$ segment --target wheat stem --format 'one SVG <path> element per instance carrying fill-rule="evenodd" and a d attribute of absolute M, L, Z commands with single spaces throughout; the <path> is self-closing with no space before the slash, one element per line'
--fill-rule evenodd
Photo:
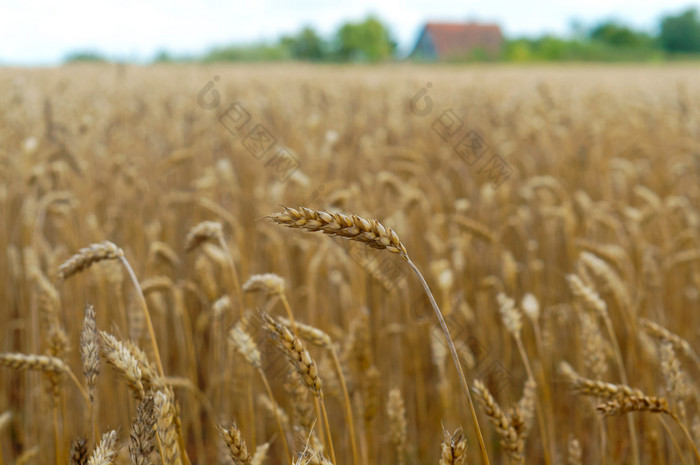
<path fill-rule="evenodd" d="M 457 352 L 452 338 L 443 316 L 428 285 L 420 271 L 410 258 L 407 258 L 407 263 L 413 270 L 421 283 L 435 313 L 445 337 L 454 363 L 467 398 L 471 416 L 477 435 L 484 465 L 489 465 L 490 463 L 483 436 L 479 425 L 477 416 L 468 384 Z"/>
<path fill-rule="evenodd" d="M 337 465 L 337 460 L 336 462 L 334 447 L 331 434 L 331 430 L 324 399 L 322 395 L 318 400 L 320 405 L 323 418 L 324 422 L 326 426 L 326 431 L 328 439 L 328 445 L 330 453 L 331 459 L 333 465 Z"/>
<path fill-rule="evenodd" d="M 243 308 L 243 296 L 239 278 L 230 250 L 226 242 L 223 237 L 223 234 L 218 234 L 218 241 L 220 246 L 224 252 L 229 267 L 231 272 L 237 297 L 239 304 L 238 308 L 240 313 L 242 314 Z"/>
<path fill-rule="evenodd" d="M 687 465 L 687 463 L 683 452 L 678 442 L 672 432 L 670 428 L 664 419 L 663 416 L 659 416 L 659 420 L 669 437 L 675 449 L 678 454 L 681 461 L 684 465 Z"/>
<path fill-rule="evenodd" d="M 622 356 L 621 349 L 609 315 L 607 311 L 603 311 L 602 315 L 607 331 L 613 345 L 615 357 L 620 373 L 622 384 L 629 384 L 627 377 L 626 370 Z M 639 446 L 636 428 L 632 417 L 628 416 L 627 421 L 630 434 L 631 444 L 633 452 L 634 461 L 635 465 L 640 465 Z"/>
<path fill-rule="evenodd" d="M 514 336 L 520 354 L 527 372 L 529 379 L 535 382 L 536 378 L 534 376 L 531 365 L 523 344 L 521 334 L 517 332 Z M 545 419 L 541 404 L 538 399 L 535 403 L 538 420 L 538 426 L 540 433 L 543 442 L 551 442 L 551 438 L 548 437 L 544 422 Z M 543 447 L 544 458 L 545 464 L 551 464 L 550 448 L 545 444 Z"/>
<path fill-rule="evenodd" d="M 282 438 L 283 446 L 285 453 L 288 462 L 291 463 L 292 459 L 291 453 L 289 447 L 287 436 L 282 426 L 278 410 L 277 409 L 273 409 L 274 414 L 276 422 Z M 271 400 L 275 398 L 266 376 L 262 368 L 258 368 L 258 371 L 261 377 L 267 393 Z"/>
<path fill-rule="evenodd" d="M 345 379 L 335 348 L 331 347 L 329 349 L 334 365 L 337 372 L 343 395 L 349 432 L 354 465 L 359 465 L 359 457 L 357 447 L 355 429 L 352 409 Z"/>
<path fill-rule="evenodd" d="M 61 459 L 62 455 L 60 445 L 59 433 L 58 416 L 58 407 L 57 402 L 54 402 L 54 405 L 52 406 L 53 426 L 54 445 L 55 461 L 55 465 L 61 465 Z"/>
<path fill-rule="evenodd" d="M 86 403 L 86 405 L 90 405 L 90 400 L 89 395 L 87 391 L 83 385 L 69 367 L 66 366 L 65 370 L 68 375 L 73 381 L 76 386 L 80 392 Z"/>
<path fill-rule="evenodd" d="M 123 265 L 126 269 L 129 275 L 137 294 L 144 316 L 144 318 L 151 343 L 154 356 L 160 377 L 165 379 L 165 376 L 158 348 L 155 333 L 150 315 L 144 295 L 134 271 L 126 258 L 122 255 L 120 259 Z"/>

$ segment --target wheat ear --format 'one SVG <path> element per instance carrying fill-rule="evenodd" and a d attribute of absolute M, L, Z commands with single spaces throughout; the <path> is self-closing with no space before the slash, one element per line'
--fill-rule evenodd
<path fill-rule="evenodd" d="M 0 434 L 5 427 L 9 425 L 12 420 L 12 411 L 8 410 L 0 414 Z M 2 445 L 0 440 L 0 465 L 4 465 Z"/>
<path fill-rule="evenodd" d="M 70 465 L 86 465 L 88 460 L 88 453 L 87 442 L 85 438 L 78 438 L 72 442 L 70 453 Z"/>
<path fill-rule="evenodd" d="M 524 460 L 523 454 L 524 444 L 508 416 L 504 413 L 487 388 L 480 380 L 476 380 L 474 384 L 474 389 L 475 395 L 484 408 L 486 414 L 495 427 L 497 432 L 501 438 L 501 443 L 508 456 L 516 463 L 523 464 Z"/>
<path fill-rule="evenodd" d="M 299 336 L 303 339 L 316 346 L 325 348 L 330 352 L 334 367 L 338 377 L 343 395 L 345 412 L 347 424 L 349 430 L 351 447 L 353 456 L 353 465 L 359 465 L 359 459 L 353 413 L 346 381 L 335 346 L 330 335 L 319 329 L 310 325 L 298 322 L 294 322 L 296 326 L 292 326 L 293 321 L 278 316 L 279 321 L 286 325 L 296 329 Z"/>
<path fill-rule="evenodd" d="M 248 451 L 247 447 L 239 429 L 234 422 L 228 430 L 222 426 L 219 426 L 219 430 L 222 437 L 231 457 L 236 465 L 252 465 L 252 459 Z"/>
<path fill-rule="evenodd" d="M 109 241 L 102 241 L 104 242 L 93 244 L 80 250 L 59 267 L 59 276 L 64 280 L 77 273 L 87 268 L 98 261 L 114 259 L 119 259 L 126 269 L 137 292 L 144 316 L 160 376 L 165 378 L 154 330 L 144 295 L 134 271 L 125 256 L 124 251 L 115 244 Z"/>
<path fill-rule="evenodd" d="M 236 294 L 240 309 L 243 305 L 243 297 L 239 277 L 231 254 L 223 234 L 223 227 L 220 222 L 205 221 L 198 224 L 192 228 L 186 237 L 185 250 L 189 252 L 195 249 L 205 242 L 210 241 L 216 241 L 225 254 L 227 263 L 230 269 L 234 283 Z"/>
<path fill-rule="evenodd" d="M 176 427 L 174 397 L 172 390 L 169 387 L 164 390 L 156 392 L 154 396 L 154 406 L 156 421 L 156 427 L 157 439 L 159 450 L 163 464 L 170 465 L 179 465 L 182 463 L 179 456 Z"/>
<path fill-rule="evenodd" d="M 103 355 L 107 363 L 116 369 L 125 379 L 129 387 L 134 393 L 138 400 L 142 400 L 145 394 L 144 390 L 142 373 L 138 361 L 125 345 L 123 344 L 112 335 L 103 331 L 99 333 L 100 335 L 100 342 Z"/>
<path fill-rule="evenodd" d="M 95 385 L 100 371 L 99 354 L 99 336 L 96 323 L 96 316 L 94 306 L 90 304 L 87 304 L 84 311 L 83 327 L 81 331 L 80 342 L 80 349 L 83 371 L 90 399 L 90 415 L 92 426 L 92 437 L 94 442 L 97 436 L 97 430 L 94 406 Z"/>
<path fill-rule="evenodd" d="M 670 343 L 676 351 L 682 353 L 691 359 L 695 364 L 700 372 L 700 359 L 688 341 L 676 334 L 670 331 L 664 327 L 650 320 L 642 318 L 640 321 L 644 330 L 652 336 L 663 341 Z"/>
<path fill-rule="evenodd" d="M 268 217 L 278 224 L 293 228 L 298 228 L 310 231 L 321 231 L 326 234 L 340 237 L 365 243 L 371 247 L 379 249 L 385 249 L 400 255 L 404 260 L 408 260 L 408 255 L 406 249 L 395 232 L 391 228 L 387 228 L 375 220 L 368 220 L 355 215 L 347 215 L 340 213 L 330 213 L 318 211 L 303 207 L 296 209 L 284 207 L 284 211 L 273 214 Z"/>
<path fill-rule="evenodd" d="M 407 440 L 407 424 L 404 400 L 400 390 L 394 387 L 388 394 L 387 412 L 390 424 L 389 429 L 391 440 L 395 448 L 397 463 L 401 465 L 405 464 Z"/>
<path fill-rule="evenodd" d="M 321 231 L 325 234 L 362 242 L 373 248 L 384 249 L 397 254 L 406 261 L 417 276 L 431 304 L 444 334 L 464 391 L 468 401 L 470 412 L 479 443 L 483 461 L 485 465 L 491 465 L 466 377 L 456 349 L 445 320 L 425 279 L 419 269 L 410 259 L 404 245 L 394 231 L 375 220 L 368 220 L 355 215 L 348 215 L 318 211 L 303 207 L 296 209 L 284 207 L 284 211 L 267 216 L 276 223 L 287 227 L 301 229 L 312 232 Z"/>
<path fill-rule="evenodd" d="M 28 370 L 47 372 L 60 373 L 64 372 L 67 373 L 81 393 L 87 405 L 89 405 L 89 395 L 82 384 L 68 366 L 60 359 L 55 357 L 40 355 L 16 353 L 4 353 L 0 355 L 0 366 L 4 366 L 21 371 Z"/>
<path fill-rule="evenodd" d="M 150 455 L 154 448 L 155 423 L 156 423 L 154 399 L 152 393 L 148 393 L 142 400 L 137 408 L 137 416 L 132 426 L 130 435 L 129 454 L 132 465 L 151 465 Z"/>
<path fill-rule="evenodd" d="M 462 436 L 461 428 L 456 430 L 453 434 L 451 434 L 443 428 L 443 440 L 441 444 L 441 453 L 439 465 L 466 465 L 466 461 L 467 457 L 466 453 L 467 447 L 467 440 Z"/>
<path fill-rule="evenodd" d="M 591 287 L 586 286 L 582 280 L 575 274 L 567 275 L 567 281 L 574 297 L 578 300 L 581 301 L 585 308 L 592 309 L 602 317 L 606 327 L 607 332 L 613 346 L 616 361 L 621 378 L 623 384 L 628 384 L 626 369 L 617 337 L 605 303 Z M 609 278 L 608 280 L 613 288 L 618 290 L 619 295 L 624 294 L 619 289 L 625 286 L 613 280 L 613 276 L 617 278 L 616 274 L 610 270 L 604 262 L 588 252 L 582 253 L 582 262 L 590 266 L 595 266 L 596 273 L 601 273 Z M 639 446 L 636 428 L 632 418 L 628 416 L 627 421 L 631 439 L 633 456 L 635 465 L 640 465 Z M 630 311 L 630 307 L 626 304 L 623 310 Z M 632 324 L 630 327 L 634 328 L 636 324 Z M 624 312 L 623 317 L 628 314 Z"/>
<path fill-rule="evenodd" d="M 260 351 L 256 343 L 245 328 L 244 320 L 242 318 L 235 326 L 230 329 L 228 335 L 229 341 L 234 350 L 242 355 L 251 366 L 258 371 L 271 401 L 274 402 L 274 396 L 268 380 L 262 367 L 262 359 Z M 280 413 L 278 409 L 274 409 L 273 411 L 278 428 L 282 437 L 283 445 L 288 460 L 291 461 L 291 454 L 289 450 L 288 440 L 283 427 L 283 422 Z"/>
<path fill-rule="evenodd" d="M 113 430 L 104 434 L 100 442 L 93 452 L 93 453 L 88 462 L 88 465 L 111 465 L 116 457 L 118 449 L 117 444 L 117 432 Z"/>
<path fill-rule="evenodd" d="M 305 348 L 303 342 L 296 336 L 284 325 L 277 321 L 266 313 L 262 313 L 262 317 L 265 329 L 271 337 L 277 344 L 295 368 L 304 383 L 310 391 L 314 394 L 322 412 L 326 428 L 328 446 L 333 464 L 337 464 L 335 459 L 334 450 L 329 423 L 324 400 L 323 395 L 321 378 L 319 377 L 318 368 L 315 362 Z"/>
<path fill-rule="evenodd" d="M 59 267 L 59 277 L 64 280 L 90 267 L 91 265 L 100 261 L 118 259 L 124 256 L 124 251 L 115 244 L 109 241 L 104 241 L 100 243 L 95 243 L 80 249 L 77 254 L 72 256 Z"/>

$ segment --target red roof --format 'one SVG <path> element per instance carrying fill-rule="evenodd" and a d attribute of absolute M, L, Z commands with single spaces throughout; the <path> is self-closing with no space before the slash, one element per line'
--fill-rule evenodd
<path fill-rule="evenodd" d="M 425 27 L 424 34 L 429 34 L 433 44 L 435 51 L 441 57 L 458 55 L 462 55 L 467 53 L 476 47 L 481 47 L 488 51 L 495 52 L 500 48 L 502 41 L 502 34 L 499 26 L 495 24 L 469 23 L 436 23 L 428 22 Z"/>

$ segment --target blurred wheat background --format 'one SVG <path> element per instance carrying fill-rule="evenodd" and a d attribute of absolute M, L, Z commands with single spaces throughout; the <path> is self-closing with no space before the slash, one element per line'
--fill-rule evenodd
<path fill-rule="evenodd" d="M 483 463 L 467 402 L 438 325 L 417 278 L 398 255 L 337 238 L 280 227 L 265 217 L 287 206 L 359 215 L 393 229 L 425 276 L 447 321 L 471 388 L 490 463 L 504 463 L 694 463 L 700 438 L 698 339 L 700 286 L 700 88 L 694 67 L 484 67 L 162 66 L 73 66 L 50 70 L 0 70 L 0 89 L 0 343 L 0 463 L 101 463 L 297 463 L 378 464 Z M 160 376 L 139 293 L 120 259 L 104 259 L 62 280 L 58 268 L 83 247 L 109 240 L 122 250 L 145 296 L 164 376 Z M 267 154 L 256 159 L 242 141 L 257 123 L 298 161 L 298 169 L 283 173 Z M 489 149 L 478 163 L 470 164 L 454 150 L 460 136 L 475 130 Z M 285 356 L 284 337 L 296 338 L 303 369 L 321 378 L 321 397 Z M 251 117 L 244 131 L 229 131 L 217 117 L 236 101 Z M 443 140 L 433 125 L 449 109 L 464 122 L 456 139 Z M 82 361 L 101 357 L 92 403 L 80 393 L 91 387 Z M 497 181 L 482 167 L 496 153 L 511 175 Z M 427 115 L 414 114 L 409 103 L 424 88 L 432 106 Z M 220 105 L 209 109 L 197 96 L 211 81 Z M 94 308 L 96 329 L 84 317 L 87 304 Z M 95 336 L 92 346 L 81 343 L 81 333 Z M 145 448 L 136 449 L 139 421 Z M 135 369 L 119 365 L 134 358 Z"/>

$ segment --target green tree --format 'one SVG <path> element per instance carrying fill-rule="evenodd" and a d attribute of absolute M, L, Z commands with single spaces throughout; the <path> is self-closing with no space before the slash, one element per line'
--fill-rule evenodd
<path fill-rule="evenodd" d="M 157 51 L 154 57 L 153 62 L 158 63 L 171 63 L 175 61 L 174 57 L 166 50 L 164 49 L 160 49 L 162 50 Z"/>
<path fill-rule="evenodd" d="M 346 23 L 340 28 L 336 34 L 336 39 L 337 55 L 340 59 L 352 61 L 375 62 L 386 60 L 392 57 L 396 48 L 396 43 L 391 37 L 389 30 L 380 20 L 372 15 L 362 22 L 358 23 Z"/>
<path fill-rule="evenodd" d="M 281 44 L 288 49 L 291 56 L 296 59 L 305 60 L 318 61 L 327 57 L 327 46 L 324 41 L 313 28 L 306 26 L 297 35 L 286 37 L 281 40 Z"/>
<path fill-rule="evenodd" d="M 652 42 L 652 38 L 647 34 L 636 31 L 623 24 L 610 20 L 599 24 L 592 29 L 589 34 L 590 39 L 599 41 L 609 45 L 620 47 L 643 47 L 650 46 Z"/>
<path fill-rule="evenodd" d="M 691 8 L 676 16 L 667 16 L 662 19 L 659 40 L 662 47 L 666 50 L 672 52 L 700 52 L 700 21 L 698 18 L 698 12 L 696 8 Z"/>
<path fill-rule="evenodd" d="M 106 62 L 107 60 L 103 55 L 96 51 L 88 50 L 77 51 L 71 52 L 64 57 L 64 63 L 87 62 Z"/>
<path fill-rule="evenodd" d="M 271 45 L 262 43 L 263 44 L 239 45 L 234 45 L 214 48 L 204 55 L 201 61 L 208 62 L 222 62 L 233 61 L 246 62 L 277 61 L 284 60 L 289 58 L 287 50 L 279 44 L 275 44 Z"/>

